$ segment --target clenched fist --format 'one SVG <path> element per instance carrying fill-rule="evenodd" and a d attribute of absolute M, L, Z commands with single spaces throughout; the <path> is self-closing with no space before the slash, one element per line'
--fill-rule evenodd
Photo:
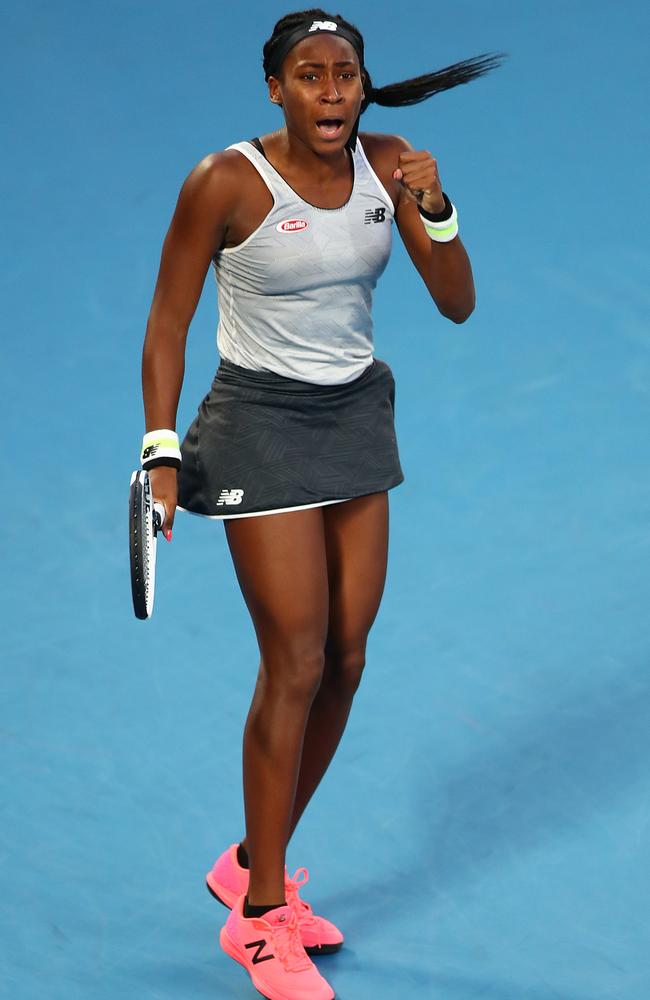
<path fill-rule="evenodd" d="M 427 212 L 436 213 L 443 211 L 445 204 L 436 159 L 427 151 L 408 151 L 400 153 L 398 161 L 398 167 L 392 174 L 393 178 L 401 183 L 404 192 L 407 198 L 414 201 Z"/>

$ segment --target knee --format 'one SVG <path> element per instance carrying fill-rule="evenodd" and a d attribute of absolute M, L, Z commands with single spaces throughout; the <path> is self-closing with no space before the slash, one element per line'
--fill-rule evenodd
<path fill-rule="evenodd" d="M 326 658 L 321 644 L 286 642 L 262 653 L 261 673 L 266 691 L 277 698 L 299 704 L 310 704 L 319 689 L 322 679 Z"/>
<path fill-rule="evenodd" d="M 333 695 L 347 699 L 352 698 L 359 687 L 365 665 L 365 645 L 361 647 L 353 647 L 342 650 L 332 650 L 326 654 L 322 685 L 328 689 Z"/>

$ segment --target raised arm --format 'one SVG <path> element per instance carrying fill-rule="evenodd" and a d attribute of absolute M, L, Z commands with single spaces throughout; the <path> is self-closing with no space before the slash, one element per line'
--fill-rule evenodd
<path fill-rule="evenodd" d="M 456 323 L 463 323 L 471 314 L 475 305 L 475 292 L 471 265 L 466 251 L 458 235 L 446 243 L 432 241 L 425 230 L 418 209 L 418 199 L 428 211 L 435 213 L 443 207 L 441 184 L 435 159 L 427 152 L 415 151 L 408 141 L 398 136 L 373 134 L 366 137 L 366 144 L 372 152 L 375 169 L 392 197 L 395 205 L 395 219 L 407 251 L 441 314 Z M 430 191 L 428 196 L 422 197 L 422 189 Z"/>
<path fill-rule="evenodd" d="M 197 165 L 184 182 L 163 247 L 159 272 L 147 325 L 142 358 L 142 385 L 146 430 L 175 429 L 177 410 L 184 375 L 185 347 L 189 326 L 197 306 L 212 257 L 225 241 L 231 212 L 237 200 L 236 155 L 229 151 L 208 156 Z M 167 513 L 164 529 L 166 537 L 170 536 L 177 500 L 177 473 L 175 468 L 160 466 L 150 470 L 154 497 L 164 502 Z"/>

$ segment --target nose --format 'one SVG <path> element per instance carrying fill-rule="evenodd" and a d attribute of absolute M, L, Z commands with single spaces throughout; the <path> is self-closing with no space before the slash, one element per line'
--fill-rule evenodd
<path fill-rule="evenodd" d="M 328 103 L 338 103 L 342 98 L 340 93 L 337 87 L 335 78 L 332 76 L 328 76 L 325 82 L 322 98 Z"/>

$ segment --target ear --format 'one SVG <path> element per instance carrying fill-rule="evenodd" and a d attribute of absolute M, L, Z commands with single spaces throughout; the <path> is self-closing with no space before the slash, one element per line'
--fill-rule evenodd
<path fill-rule="evenodd" d="M 271 102 L 276 104 L 282 107 L 282 100 L 279 81 L 275 77 L 271 76 L 268 81 L 269 91 L 269 97 Z"/>

